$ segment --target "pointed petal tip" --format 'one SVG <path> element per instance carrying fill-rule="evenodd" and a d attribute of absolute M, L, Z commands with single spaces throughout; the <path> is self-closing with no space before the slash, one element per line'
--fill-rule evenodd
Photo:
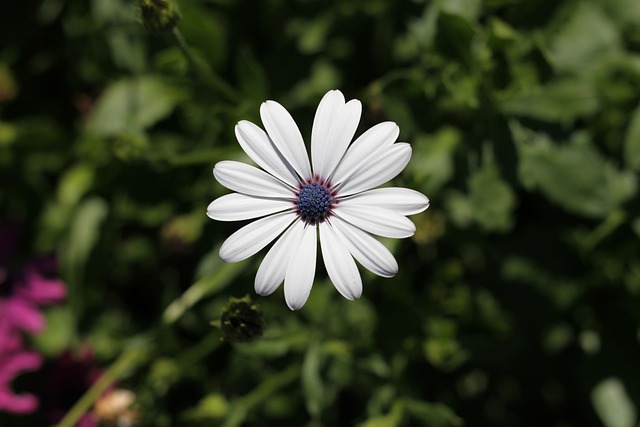
<path fill-rule="evenodd" d="M 358 293 L 342 294 L 347 300 L 351 301 L 355 301 L 359 299 L 362 295 L 362 291 Z"/>
<path fill-rule="evenodd" d="M 279 286 L 273 287 L 275 288 L 270 288 L 266 287 L 262 284 L 255 283 L 254 285 L 254 289 L 257 295 L 264 297 L 271 295 Z"/>
<path fill-rule="evenodd" d="M 297 306 L 299 305 L 294 305 L 287 302 L 287 304 L 290 310 L 292 311 L 296 311 L 302 308 L 304 304 Z"/>
<path fill-rule="evenodd" d="M 295 311 L 300 310 L 306 303 L 308 299 L 308 295 L 305 297 L 299 298 L 301 297 L 295 298 L 287 297 L 286 293 L 285 295 L 285 301 L 290 310 Z"/>

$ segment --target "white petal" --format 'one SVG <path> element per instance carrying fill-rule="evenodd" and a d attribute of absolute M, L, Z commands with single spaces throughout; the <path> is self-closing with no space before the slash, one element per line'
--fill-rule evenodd
<path fill-rule="evenodd" d="M 284 183 L 271 175 L 253 166 L 244 163 L 233 161 L 221 161 L 216 164 L 213 171 L 214 176 L 219 183 L 229 189 L 243 194 L 261 197 L 287 198 L 292 199 L 294 195 L 293 189 L 288 186 Z"/>
<path fill-rule="evenodd" d="M 242 148 L 252 160 L 266 171 L 285 182 L 295 187 L 299 181 L 293 168 L 276 148 L 264 130 L 251 122 L 242 120 L 235 126 L 235 134 Z"/>
<path fill-rule="evenodd" d="M 320 243 L 325 266 L 330 279 L 338 291 L 346 298 L 350 300 L 356 300 L 362 295 L 362 281 L 356 265 L 352 257 L 342 241 L 342 238 L 337 234 L 332 225 L 325 221 L 319 225 Z"/>
<path fill-rule="evenodd" d="M 233 193 L 219 197 L 209 204 L 207 210 L 207 214 L 210 218 L 221 221 L 238 221 L 256 218 L 271 214 L 288 209 L 293 208 L 294 204 L 290 201 L 279 199 L 261 198 L 237 193 Z"/>
<path fill-rule="evenodd" d="M 382 148 L 391 146 L 397 140 L 399 133 L 399 127 L 393 122 L 384 122 L 376 125 L 369 129 L 353 142 L 347 151 L 332 175 L 331 180 L 334 184 L 338 184 L 351 174 L 350 173 L 361 165 L 372 155 Z"/>
<path fill-rule="evenodd" d="M 268 134 L 277 148 L 303 179 L 311 178 L 311 170 L 307 153 L 302 136 L 294 120 L 285 108 L 275 101 L 266 101 L 261 105 L 260 112 L 263 123 Z"/>
<path fill-rule="evenodd" d="M 395 187 L 387 187 L 370 190 L 350 196 L 340 201 L 341 206 L 347 206 L 362 205 L 379 207 L 392 210 L 403 215 L 413 215 L 421 212 L 427 209 L 429 205 L 429 199 L 421 193 L 411 189 Z"/>
<path fill-rule="evenodd" d="M 325 178 L 329 177 L 346 151 L 349 144 L 352 140 L 360 120 L 362 108 L 360 101 L 352 100 L 345 104 L 345 98 L 339 90 L 328 91 L 321 101 L 316 112 L 313 124 L 311 140 L 311 154 L 314 174 Z"/>
<path fill-rule="evenodd" d="M 409 219 L 398 213 L 387 209 L 375 208 L 368 206 L 343 206 L 339 204 L 334 211 L 337 216 L 363 230 L 383 237 L 398 238 L 404 238 L 412 236 L 415 231 L 415 226 Z"/>
<path fill-rule="evenodd" d="M 408 163 L 411 157 L 412 150 L 409 144 L 405 143 L 395 143 L 390 147 L 380 149 L 365 162 L 356 169 L 342 182 L 338 188 L 338 194 L 342 197 L 373 188 L 390 180 L 400 173 Z"/>
<path fill-rule="evenodd" d="M 398 266 L 397 262 L 389 250 L 380 242 L 367 233 L 343 220 L 338 217 L 332 217 L 331 220 L 335 230 L 342 238 L 343 242 L 347 245 L 349 251 L 358 262 L 368 270 L 377 275 L 383 277 L 392 277 L 398 272 Z"/>
<path fill-rule="evenodd" d="M 264 258 L 257 272 L 254 285 L 256 293 L 263 296 L 269 295 L 275 291 L 285 278 L 286 271 L 291 260 L 299 245 L 301 236 L 305 225 L 303 221 L 296 221 L 275 243 Z"/>
<path fill-rule="evenodd" d="M 300 242 L 291 259 L 287 269 L 284 284 L 285 301 L 291 310 L 296 310 L 301 308 L 308 299 L 313 282 L 315 274 L 317 247 L 316 227 L 312 225 L 306 225 L 300 238 Z"/>
<path fill-rule="evenodd" d="M 253 255 L 263 248 L 284 231 L 291 222 L 296 218 L 296 214 L 292 212 L 283 212 L 263 218 L 257 220 L 241 228 L 226 239 L 219 250 L 219 254 L 222 259 L 227 262 L 237 262 L 245 259 Z"/>

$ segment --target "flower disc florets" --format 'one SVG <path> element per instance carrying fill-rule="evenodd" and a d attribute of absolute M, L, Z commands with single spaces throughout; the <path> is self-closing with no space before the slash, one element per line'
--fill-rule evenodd
<path fill-rule="evenodd" d="M 315 181 L 304 184 L 299 191 L 296 204 L 300 217 L 306 221 L 314 224 L 323 220 L 329 215 L 334 201 L 331 191 L 327 186 Z"/>

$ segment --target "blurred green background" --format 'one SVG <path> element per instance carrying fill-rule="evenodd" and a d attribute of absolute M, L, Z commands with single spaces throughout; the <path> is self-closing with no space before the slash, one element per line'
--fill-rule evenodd
<path fill-rule="evenodd" d="M 111 370 L 118 387 L 135 392 L 139 426 L 376 426 L 577 426 L 636 427 L 640 392 L 640 200 L 637 189 L 640 166 L 640 3 L 636 0 L 359 0 L 326 2 L 310 0 L 181 0 L 178 31 L 141 25 L 138 3 L 132 0 L 27 0 L 3 3 L 0 24 L 0 220 L 15 219 L 22 224 L 21 257 L 55 251 L 69 294 L 65 303 L 46 309 L 48 329 L 29 343 L 51 361 L 40 371 L 18 378 L 13 388 L 45 394 L 51 362 L 68 349 L 91 348 L 97 364 Z M 393 183 L 419 190 L 431 199 L 431 208 L 412 218 L 418 229 L 413 239 L 386 242 L 399 260 L 400 271 L 394 279 L 381 279 L 364 271 L 365 290 L 359 302 L 345 301 L 333 288 L 321 266 L 308 304 L 296 313 L 286 308 L 281 289 L 267 299 L 253 295 L 253 279 L 262 254 L 240 264 L 224 264 L 216 254 L 220 243 L 240 225 L 210 221 L 204 213 L 209 202 L 228 191 L 215 182 L 210 171 L 219 159 L 246 159 L 234 137 L 234 124 L 243 118 L 259 124 L 259 105 L 274 98 L 290 110 L 308 141 L 315 108 L 325 91 L 336 88 L 363 102 L 363 118 L 357 135 L 380 121 L 395 120 L 414 152 L 410 165 Z M 228 342 L 211 322 L 219 318 L 230 299 L 248 294 L 259 304 L 265 320 L 264 335 L 250 343 Z M 22 417 L 0 414 L 1 426 L 47 426 L 42 413 Z"/>

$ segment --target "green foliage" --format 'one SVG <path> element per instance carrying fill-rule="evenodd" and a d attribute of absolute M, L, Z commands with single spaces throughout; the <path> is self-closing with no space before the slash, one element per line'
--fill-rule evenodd
<path fill-rule="evenodd" d="M 20 221 L 23 233 L 13 264 L 53 251 L 69 293 L 66 302 L 46 309 L 47 330 L 27 342 L 48 359 L 41 371 L 17 378 L 13 388 L 44 394 L 57 357 L 69 349 L 92 348 L 97 364 L 109 368 L 108 380 L 135 393 L 140 426 L 358 426 L 362 427 L 449 426 L 637 426 L 639 404 L 640 254 L 640 3 L 636 0 L 554 0 L 312 1 L 182 0 L 46 0 L 5 4 L 0 35 L 0 217 Z M 310 299 L 303 309 L 292 313 L 284 303 L 281 289 L 267 299 L 251 294 L 260 256 L 237 264 L 225 264 L 218 256 L 219 245 L 240 225 L 210 221 L 205 214 L 208 202 L 227 192 L 210 175 L 215 162 L 225 159 L 248 160 L 235 139 L 234 126 L 240 119 L 260 123 L 260 102 L 275 99 L 291 110 L 308 142 L 316 105 L 325 91 L 336 88 L 363 102 L 363 118 L 357 134 L 384 120 L 395 121 L 414 151 L 410 164 L 392 184 L 416 189 L 431 198 L 430 210 L 412 217 L 418 231 L 412 239 L 385 242 L 399 261 L 399 274 L 388 280 L 363 272 L 364 294 L 356 303 L 340 297 L 319 267 Z M 222 330 L 210 325 L 228 313 L 229 300 L 249 294 L 260 307 L 265 332 L 248 343 L 222 339 Z M 0 426 L 52 425 L 44 407 L 28 417 L 0 413 Z M 102 382 L 82 399 L 70 416 L 89 410 L 107 384 Z"/>
<path fill-rule="evenodd" d="M 87 125 L 89 133 L 94 133 L 102 137 L 111 137 L 130 132 L 137 133 L 141 132 L 168 116 L 185 96 L 183 91 L 166 83 L 154 76 L 142 76 L 138 77 L 122 79 L 107 87 L 97 103 L 94 111 Z"/>
<path fill-rule="evenodd" d="M 594 217 L 604 217 L 632 197 L 637 192 L 637 183 L 635 175 L 630 172 L 618 170 L 601 156 L 583 133 L 575 134 L 568 143 L 558 146 L 553 145 L 548 137 L 544 135 L 531 133 L 515 124 L 513 128 L 514 140 L 522 160 L 519 165 L 520 177 L 524 186 L 530 189 L 538 188 L 552 201 L 576 214 Z"/>
<path fill-rule="evenodd" d="M 592 397 L 593 403 L 598 414 L 603 423 L 607 427 L 613 427 L 634 426 L 637 422 L 635 405 L 629 399 L 625 391 L 622 383 L 616 378 L 607 378 L 596 385 L 592 392 Z"/>

